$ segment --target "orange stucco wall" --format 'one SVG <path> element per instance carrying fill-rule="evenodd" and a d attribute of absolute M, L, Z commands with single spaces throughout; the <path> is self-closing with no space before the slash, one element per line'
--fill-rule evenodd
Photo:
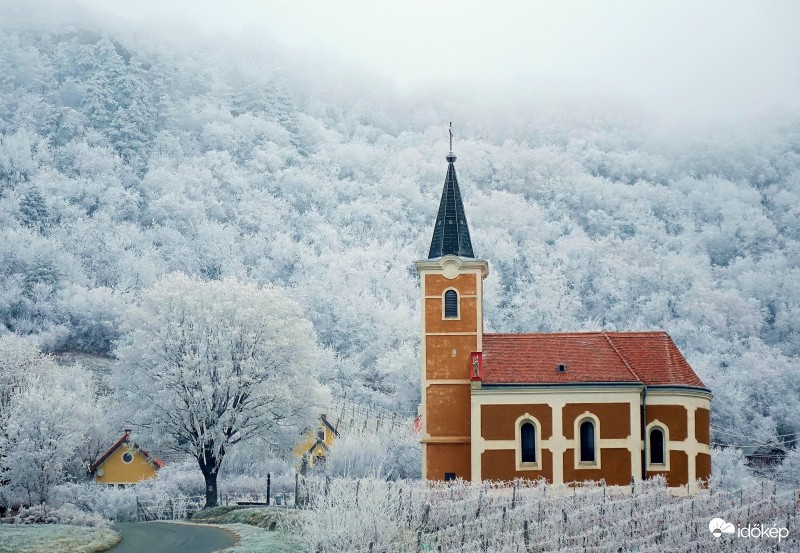
<path fill-rule="evenodd" d="M 703 444 L 710 445 L 710 413 L 708 409 L 698 408 L 695 412 L 695 437 L 699 443 Z"/>
<path fill-rule="evenodd" d="M 552 435 L 552 410 L 549 405 L 533 404 L 514 404 L 510 405 L 481 405 L 481 434 L 484 439 L 491 440 L 514 440 L 516 435 L 515 423 L 518 418 L 526 413 L 536 418 L 540 424 L 541 439 L 549 439 Z"/>
<path fill-rule="evenodd" d="M 430 480 L 443 480 L 447 472 L 455 473 L 457 478 L 461 478 L 465 480 L 470 480 L 471 474 L 470 447 L 470 443 L 458 444 L 432 444 L 426 444 L 427 450 L 427 457 L 426 478 Z"/>
<path fill-rule="evenodd" d="M 564 436 L 568 439 L 574 439 L 574 426 L 575 420 L 587 411 L 599 418 L 600 439 L 623 439 L 628 437 L 630 433 L 630 403 L 569 403 L 563 409 L 563 422 Z"/>
<path fill-rule="evenodd" d="M 95 473 L 95 481 L 106 484 L 130 484 L 157 477 L 157 472 L 154 466 L 136 449 L 123 446 L 117 449 L 98 469 Z M 131 452 L 134 460 L 130 463 L 124 463 L 122 457 L 125 452 Z M 101 469 L 104 475 L 100 476 L 96 473 Z"/>
<path fill-rule="evenodd" d="M 477 328 L 477 298 L 473 297 L 465 297 L 461 296 L 459 299 L 459 319 L 444 319 L 442 312 L 442 299 L 439 297 L 426 299 L 426 331 L 435 333 L 444 332 L 476 332 Z"/>
<path fill-rule="evenodd" d="M 432 385 L 427 388 L 426 393 L 428 415 L 427 422 L 427 431 L 432 437 L 439 436 L 448 436 L 469 437 L 471 425 L 470 412 L 470 384 L 449 384 L 447 385 Z"/>
<path fill-rule="evenodd" d="M 681 441 L 686 439 L 688 434 L 687 421 L 687 411 L 685 407 L 681 405 L 647 405 L 647 424 L 649 424 L 657 419 L 668 427 L 670 441 Z"/>
<path fill-rule="evenodd" d="M 481 408 L 481 437 L 487 440 L 516 440 L 515 425 L 519 417 L 528 413 L 540 422 L 541 440 L 552 438 L 553 412 L 547 404 L 483 404 Z M 574 424 L 586 412 L 592 413 L 600 420 L 600 440 L 629 438 L 631 425 L 631 408 L 629 403 L 568 403 L 561 410 L 563 417 L 562 427 L 565 439 L 575 439 Z M 600 451 L 600 468 L 576 468 L 574 448 L 568 448 L 563 457 L 564 482 L 604 479 L 609 485 L 629 485 L 632 475 L 631 454 L 627 448 L 613 447 L 603 447 Z M 486 450 L 481 455 L 481 479 L 510 480 L 516 478 L 534 479 L 542 476 L 552 481 L 552 459 L 550 450 L 542 448 L 542 471 L 516 471 L 516 453 L 514 449 Z M 686 438 L 687 409 L 682 405 L 648 406 L 648 420 L 658 420 L 669 427 L 671 441 L 679 441 Z M 662 475 L 666 477 L 669 486 L 681 486 L 687 484 L 689 459 L 685 452 L 670 450 L 670 471 L 648 471 L 649 476 Z M 707 438 L 708 426 L 708 409 L 697 409 L 697 438 L 702 443 Z M 710 457 L 706 454 L 698 454 L 696 464 L 697 479 L 707 479 L 711 473 Z"/>
<path fill-rule="evenodd" d="M 533 480 L 544 478 L 549 482 L 553 481 L 552 456 L 551 451 L 544 449 L 541 452 L 541 462 L 539 470 L 516 470 L 516 450 L 487 450 L 482 453 L 481 458 L 481 478 L 484 480 L 496 480 L 509 481 L 518 478 Z"/>
<path fill-rule="evenodd" d="M 563 453 L 564 473 L 564 481 L 567 482 L 604 479 L 608 485 L 625 485 L 630 484 L 632 474 L 631 470 L 630 453 L 627 449 L 617 448 L 603 448 L 600 452 L 601 469 L 587 468 L 575 469 L 575 451 L 572 447 Z"/>
<path fill-rule="evenodd" d="M 477 288 L 477 274 L 465 274 L 459 275 L 453 279 L 448 279 L 441 275 L 432 274 L 425 277 L 425 296 L 442 295 L 445 290 L 449 288 L 455 288 L 463 295 L 475 295 Z"/>
<path fill-rule="evenodd" d="M 467 379 L 471 376 L 470 353 L 477 350 L 477 339 L 475 335 L 433 335 L 426 337 L 426 374 L 428 379 Z M 455 348 L 456 354 L 452 355 Z"/>
<path fill-rule="evenodd" d="M 472 272 L 449 279 L 440 274 L 423 274 L 423 314 L 425 357 L 423 366 L 425 382 L 423 392 L 425 401 L 424 428 L 427 435 L 422 438 L 425 463 L 424 471 L 426 479 L 443 480 L 446 473 L 455 473 L 456 477 L 469 480 L 471 476 L 470 438 L 471 432 L 470 399 L 470 386 L 467 380 L 471 375 L 470 353 L 478 350 L 479 315 L 480 305 L 477 297 L 481 276 Z M 443 314 L 443 294 L 448 288 L 457 290 L 459 298 L 459 319 L 444 319 Z M 462 380 L 463 383 L 436 384 L 436 380 Z"/>
<path fill-rule="evenodd" d="M 673 487 L 685 485 L 688 483 L 688 457 L 686 453 L 687 452 L 672 450 L 669 452 L 670 458 L 670 471 L 648 471 L 648 477 L 659 475 L 664 476 L 667 480 L 667 485 Z M 700 477 L 698 472 L 698 479 Z"/>
<path fill-rule="evenodd" d="M 696 478 L 699 479 L 706 480 L 710 478 L 711 474 L 711 455 L 703 453 L 698 453 L 696 457 Z"/>

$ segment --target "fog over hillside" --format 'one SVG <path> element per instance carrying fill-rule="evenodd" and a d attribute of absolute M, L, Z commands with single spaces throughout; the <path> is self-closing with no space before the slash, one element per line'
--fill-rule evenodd
<path fill-rule="evenodd" d="M 49 352 L 78 351 L 113 357 L 125 313 L 161 276 L 178 271 L 212 280 L 228 277 L 284 287 L 302 305 L 328 355 L 322 375 L 337 396 L 342 392 L 410 414 L 419 402 L 419 299 L 413 261 L 425 257 L 446 169 L 447 122 L 454 121 L 458 174 L 476 254 L 491 263 L 484 296 L 488 331 L 667 330 L 713 394 L 714 442 L 742 445 L 800 431 L 800 113 L 787 112 L 723 124 L 666 128 L 644 109 L 593 97 L 519 93 L 507 100 L 462 90 L 456 96 L 401 88 L 354 65 L 331 66 L 335 58 L 316 61 L 278 46 L 233 40 L 222 50 L 219 35 L 191 45 L 97 17 L 28 18 L 6 6 L 0 36 L 0 318 L 6 331 L 32 336 Z"/>

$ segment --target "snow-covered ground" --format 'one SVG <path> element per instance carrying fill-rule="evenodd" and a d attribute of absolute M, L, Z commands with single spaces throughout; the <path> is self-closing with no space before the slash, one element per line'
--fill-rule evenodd
<path fill-rule="evenodd" d="M 105 551 L 120 541 L 119 533 L 107 528 L 94 528 L 82 526 L 75 526 L 48 524 L 42 525 L 22 525 L 0 524 L 0 553 L 50 553 L 59 552 L 82 553 L 93 553 Z"/>

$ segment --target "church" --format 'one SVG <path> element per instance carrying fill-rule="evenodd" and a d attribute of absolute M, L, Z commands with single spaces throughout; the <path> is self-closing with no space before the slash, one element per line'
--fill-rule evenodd
<path fill-rule="evenodd" d="M 710 392 L 688 364 L 669 335 L 664 331 L 501 334 L 483 332 L 483 281 L 489 273 L 489 262 L 474 255 L 455 170 L 456 156 L 450 150 L 445 181 L 428 257 L 416 263 L 421 288 L 421 429 L 423 477 L 430 480 L 485 480 L 542 479 L 557 484 L 603 479 L 608 485 L 623 485 L 662 474 L 671 488 L 698 489 L 697 480 L 707 480 L 711 474 L 710 441 Z"/>

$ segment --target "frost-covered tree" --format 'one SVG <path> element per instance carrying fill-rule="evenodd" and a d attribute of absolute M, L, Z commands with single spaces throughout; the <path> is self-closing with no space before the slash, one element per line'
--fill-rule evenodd
<path fill-rule="evenodd" d="M 103 420 L 91 374 L 79 366 L 68 368 L 59 367 L 50 356 L 42 354 L 35 339 L 11 333 L 0 336 L 0 504 L 12 502 L 38 503 L 48 499 L 51 488 L 68 478 L 79 479 L 85 477 L 87 468 L 96 459 L 101 443 L 107 445 L 108 436 L 102 425 Z"/>
<path fill-rule="evenodd" d="M 28 390 L 35 379 L 48 375 L 55 369 L 55 364 L 49 356 L 42 355 L 35 340 L 11 332 L 0 336 L 0 439 L 6 434 L 13 404 L 18 395 Z"/>
<path fill-rule="evenodd" d="M 85 476 L 89 459 L 82 458 L 80 450 L 84 447 L 87 436 L 102 417 L 95 404 L 93 388 L 88 383 L 88 375 L 79 368 L 69 369 L 56 368 L 51 371 L 31 377 L 26 388 L 12 398 L 3 421 L 4 430 L 0 439 L 0 463 L 7 489 L 3 494 L 10 503 L 24 502 L 30 505 L 48 501 L 52 487 L 65 481 L 70 468 L 76 467 L 73 476 L 80 478 Z"/>
<path fill-rule="evenodd" d="M 40 231 L 46 223 L 48 215 L 46 202 L 39 191 L 36 187 L 29 188 L 20 202 L 20 221 L 25 225 Z"/>
<path fill-rule="evenodd" d="M 324 465 L 325 475 L 344 478 L 375 478 L 391 480 L 401 479 L 420 478 L 421 450 L 418 434 L 412 432 L 410 421 L 407 428 L 400 428 L 390 433 L 358 432 L 344 435 L 335 441 Z"/>
<path fill-rule="evenodd" d="M 795 446 L 788 453 L 777 470 L 777 478 L 785 483 L 790 485 L 797 489 L 800 488 L 800 447 Z"/>
<path fill-rule="evenodd" d="M 176 273 L 163 278 L 144 294 L 139 308 L 133 310 L 127 320 L 127 333 L 116 352 L 121 361 L 114 378 L 127 402 L 139 409 L 131 422 L 169 437 L 173 448 L 187 452 L 196 458 L 206 482 L 206 506 L 217 505 L 217 476 L 226 453 L 235 444 L 255 438 L 267 439 L 275 448 L 286 448 L 314 415 L 314 406 L 319 387 L 316 379 L 318 358 L 314 330 L 299 306 L 278 289 L 258 286 L 229 279 L 207 282 Z"/>
<path fill-rule="evenodd" d="M 9 451 L 9 424 L 12 418 L 12 408 L 15 404 L 17 396 L 26 391 L 32 380 L 53 368 L 54 364 L 50 358 L 41 355 L 39 349 L 34 340 L 19 335 L 15 333 L 6 333 L 0 337 L 0 494 L 5 495 L 2 489 L 10 483 L 8 466 L 5 461 Z"/>
<path fill-rule="evenodd" d="M 724 489 L 731 490 L 741 489 L 753 484 L 756 480 L 748 468 L 742 450 L 733 448 L 720 448 L 716 447 L 712 449 L 712 486 Z"/>

